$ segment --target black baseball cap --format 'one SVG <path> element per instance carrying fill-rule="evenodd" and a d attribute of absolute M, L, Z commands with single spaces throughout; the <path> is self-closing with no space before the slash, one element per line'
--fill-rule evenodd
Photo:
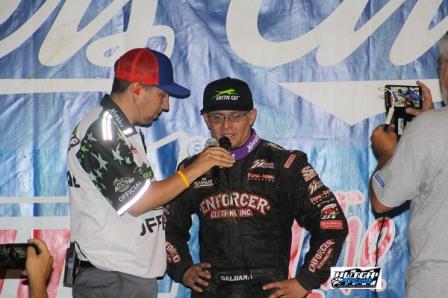
<path fill-rule="evenodd" d="M 227 77 L 210 82 L 205 88 L 203 96 L 203 107 L 201 111 L 201 114 L 218 110 L 229 110 L 248 111 L 253 109 L 253 103 L 251 91 L 247 83 L 241 80 L 234 78 Z"/>

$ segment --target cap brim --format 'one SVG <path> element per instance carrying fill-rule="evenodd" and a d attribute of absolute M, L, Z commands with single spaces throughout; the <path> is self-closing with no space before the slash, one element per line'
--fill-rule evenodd
<path fill-rule="evenodd" d="M 227 106 L 223 105 L 225 106 L 218 106 L 206 108 L 204 108 L 199 112 L 202 114 L 210 112 L 218 111 L 222 110 L 231 111 L 250 111 L 254 108 L 252 107 L 231 107 Z"/>
<path fill-rule="evenodd" d="M 190 96 L 191 92 L 190 90 L 182 86 L 175 83 L 167 85 L 159 85 L 157 86 L 158 88 L 163 90 L 169 94 L 171 96 L 177 98 L 185 98 L 189 96 Z"/>

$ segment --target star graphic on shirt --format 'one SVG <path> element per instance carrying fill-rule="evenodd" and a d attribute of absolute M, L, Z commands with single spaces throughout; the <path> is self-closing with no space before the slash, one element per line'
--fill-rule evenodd
<path fill-rule="evenodd" d="M 102 174 L 100 170 L 98 169 L 93 170 L 95 171 L 97 177 L 100 178 L 102 177 Z"/>
<path fill-rule="evenodd" d="M 112 148 L 112 153 L 115 161 L 116 159 L 120 164 L 121 165 L 124 160 L 121 156 L 119 148 L 120 144 L 118 144 L 116 148 L 116 150 L 113 150 Z"/>
<path fill-rule="evenodd" d="M 125 157 L 125 160 L 126 164 L 132 164 L 132 163 L 129 157 Z"/>
<path fill-rule="evenodd" d="M 94 138 L 92 133 L 90 132 L 91 133 L 87 134 L 87 139 L 92 142 L 96 142 L 98 140 Z"/>
<path fill-rule="evenodd" d="M 107 171 L 107 167 L 105 166 L 109 163 L 107 161 L 103 160 L 99 152 L 97 157 L 95 154 L 91 153 L 99 163 L 99 170 L 103 169 Z"/>
<path fill-rule="evenodd" d="M 97 180 L 97 176 L 91 172 L 89 172 L 88 175 L 92 182 L 94 182 L 96 185 Z"/>
<path fill-rule="evenodd" d="M 82 153 L 83 154 L 89 151 L 89 148 L 85 145 L 87 144 L 83 143 L 80 148 L 80 150 Z"/>

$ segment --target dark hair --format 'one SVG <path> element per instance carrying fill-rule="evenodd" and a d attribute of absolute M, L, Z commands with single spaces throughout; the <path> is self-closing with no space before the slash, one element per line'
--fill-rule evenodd
<path fill-rule="evenodd" d="M 115 77 L 113 81 L 111 93 L 117 93 L 119 94 L 124 92 L 128 88 L 131 83 L 128 81 L 119 79 Z"/>

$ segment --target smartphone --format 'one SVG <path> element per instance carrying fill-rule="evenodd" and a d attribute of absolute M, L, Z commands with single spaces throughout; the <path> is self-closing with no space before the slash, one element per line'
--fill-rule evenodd
<path fill-rule="evenodd" d="M 40 251 L 36 245 L 27 243 L 13 243 L 11 244 L 0 244 L 0 269 L 17 269 L 24 270 L 26 261 L 27 251 L 27 247 L 32 246 L 35 250 L 38 255 Z"/>
<path fill-rule="evenodd" d="M 423 102 L 422 97 L 422 92 L 421 87 L 417 86 L 409 85 L 384 85 L 385 92 L 384 96 L 385 102 L 386 113 L 390 113 L 389 112 L 392 107 L 393 116 L 391 118 L 395 127 L 395 131 L 398 136 L 402 135 L 404 128 L 407 123 L 412 120 L 413 116 L 409 114 L 404 110 L 409 107 L 418 109 L 422 109 Z"/>

